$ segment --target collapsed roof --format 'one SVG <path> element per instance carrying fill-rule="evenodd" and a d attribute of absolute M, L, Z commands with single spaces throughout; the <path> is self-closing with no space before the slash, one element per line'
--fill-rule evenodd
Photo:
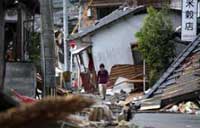
<path fill-rule="evenodd" d="M 160 78 L 154 85 L 150 91 L 150 92 L 145 95 L 145 99 L 150 99 L 148 100 L 154 101 L 161 100 L 161 104 L 166 105 L 170 103 L 174 103 L 181 102 L 181 101 L 194 99 L 199 97 L 200 91 L 200 62 L 200 35 L 198 35 L 196 39 L 187 46 L 183 51 L 174 61 L 169 67 L 163 74 Z"/>

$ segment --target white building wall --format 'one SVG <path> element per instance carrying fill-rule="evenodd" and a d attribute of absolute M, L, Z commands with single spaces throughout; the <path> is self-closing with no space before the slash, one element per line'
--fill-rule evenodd
<path fill-rule="evenodd" d="M 136 41 L 135 34 L 140 28 L 143 22 L 143 21 L 145 14 L 141 15 L 135 16 L 133 18 L 125 19 L 121 22 L 116 23 L 100 31 L 93 36 L 92 35 L 93 51 L 93 57 L 96 71 L 97 70 L 99 70 L 99 64 L 104 63 L 107 70 L 110 72 L 110 71 L 112 67 L 113 66 L 117 64 L 134 64 L 131 49 L 131 43 L 135 43 Z"/>
<path fill-rule="evenodd" d="M 95 68 L 97 70 L 99 70 L 99 66 L 102 62 L 103 63 L 105 64 L 105 68 L 110 72 L 112 67 L 113 66 L 117 64 L 134 64 L 131 49 L 131 44 L 138 42 L 135 36 L 135 33 L 139 31 L 143 24 L 144 18 L 147 14 L 141 14 L 139 15 L 134 16 L 131 18 L 125 18 L 105 28 L 100 30 L 94 34 L 91 38 L 93 45 L 92 52 L 93 50 L 93 56 Z M 175 13 L 171 14 L 173 26 L 174 29 L 179 26 L 181 25 L 181 18 L 180 13 Z"/>

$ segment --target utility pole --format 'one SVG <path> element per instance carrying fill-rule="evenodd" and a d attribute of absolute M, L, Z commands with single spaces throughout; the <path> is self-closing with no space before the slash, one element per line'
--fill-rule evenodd
<path fill-rule="evenodd" d="M 5 22 L 4 19 L 5 13 L 5 9 L 3 5 L 4 5 L 4 0 L 1 0 L 0 3 L 0 90 L 3 88 L 4 80 L 5 62 L 5 54 L 4 49 L 5 51 L 4 47 L 5 49 L 4 45 L 5 47 L 4 36 L 4 30 L 5 32 L 4 28 L 5 24 L 4 26 Z"/>
<path fill-rule="evenodd" d="M 62 75 L 64 76 L 63 79 L 65 87 L 67 87 L 67 89 L 70 85 L 71 80 L 70 76 L 71 78 L 70 67 L 70 56 L 69 58 L 70 52 L 70 48 L 67 40 L 68 38 L 69 33 L 68 22 L 69 18 L 68 20 L 68 16 L 69 14 L 68 13 L 69 9 L 68 11 L 69 5 L 69 0 L 63 0 L 63 19 L 64 23 L 63 21 L 64 35 L 64 70 L 66 74 L 67 75 Z"/>
<path fill-rule="evenodd" d="M 53 21 L 53 7 L 52 0 L 40 0 L 40 4 L 41 22 L 41 51 L 42 59 L 43 77 L 44 81 L 43 96 L 45 96 L 49 95 L 54 96 L 55 94 L 56 83 L 55 78 L 55 45 L 54 40 Z"/>
<path fill-rule="evenodd" d="M 63 23 L 64 31 L 64 69 L 65 71 L 69 71 L 69 66 L 70 68 L 69 63 L 69 47 L 67 39 L 69 34 L 69 32 L 68 28 L 69 30 L 68 25 L 68 13 L 69 1 L 67 0 L 63 0 L 63 15 L 64 25 Z"/>

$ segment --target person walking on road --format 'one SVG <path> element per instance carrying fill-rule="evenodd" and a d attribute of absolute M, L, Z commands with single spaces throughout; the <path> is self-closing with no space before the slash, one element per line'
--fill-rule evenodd
<path fill-rule="evenodd" d="M 100 96 L 101 96 L 104 101 L 106 96 L 106 91 L 108 80 L 109 79 L 108 72 L 105 68 L 104 64 L 100 64 L 100 69 L 98 73 L 97 78 L 98 85 Z"/>

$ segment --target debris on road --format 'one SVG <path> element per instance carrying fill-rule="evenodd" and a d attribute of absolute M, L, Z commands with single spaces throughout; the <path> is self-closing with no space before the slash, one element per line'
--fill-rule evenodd
<path fill-rule="evenodd" d="M 101 120 L 106 121 L 110 121 L 111 122 L 114 118 L 112 112 L 109 108 L 108 106 L 104 105 L 96 105 L 92 107 L 92 111 L 90 112 L 89 119 L 91 121 L 103 121 Z"/>
<path fill-rule="evenodd" d="M 129 83 L 128 80 L 128 79 L 121 77 L 119 77 L 116 81 L 112 90 L 113 93 L 121 93 L 119 92 L 123 91 L 126 93 L 130 93 L 133 89 L 134 91 L 134 84 L 133 83 Z"/>
<path fill-rule="evenodd" d="M 193 102 L 189 101 L 185 103 L 184 102 L 177 104 L 179 105 L 174 105 L 170 108 L 165 111 L 170 112 L 172 112 L 179 113 L 177 112 L 182 113 L 195 114 L 196 112 L 196 111 L 200 110 L 200 108 Z"/>

